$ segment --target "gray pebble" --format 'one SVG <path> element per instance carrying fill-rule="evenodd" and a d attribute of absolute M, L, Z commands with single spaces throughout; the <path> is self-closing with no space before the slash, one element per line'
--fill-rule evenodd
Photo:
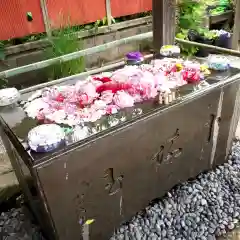
<path fill-rule="evenodd" d="M 207 203 L 206 199 L 202 199 L 201 201 L 201 205 L 207 205 Z"/>
<path fill-rule="evenodd" d="M 163 229 L 161 233 L 161 235 L 163 238 L 167 236 L 167 233 L 165 229 Z"/>
<path fill-rule="evenodd" d="M 228 229 L 233 230 L 235 226 L 234 223 L 230 223 L 228 226 Z"/>

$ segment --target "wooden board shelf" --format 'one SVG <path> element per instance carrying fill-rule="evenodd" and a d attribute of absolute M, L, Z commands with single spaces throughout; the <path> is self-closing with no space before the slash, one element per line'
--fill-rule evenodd
<path fill-rule="evenodd" d="M 233 16 L 233 11 L 231 10 L 229 10 L 225 12 L 217 15 L 210 15 L 209 17 L 209 21 L 210 25 L 213 24 L 219 23 L 225 21 L 231 21 L 231 20 Z"/>

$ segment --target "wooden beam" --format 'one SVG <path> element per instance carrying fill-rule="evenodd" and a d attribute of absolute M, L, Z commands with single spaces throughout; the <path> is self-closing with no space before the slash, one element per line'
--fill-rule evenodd
<path fill-rule="evenodd" d="M 170 44 L 174 44 L 175 32 L 175 24 L 176 0 L 152 0 L 153 23 L 153 43 L 154 51 L 157 53 L 162 45 Z"/>
<path fill-rule="evenodd" d="M 46 34 L 47 32 L 47 37 L 50 38 L 51 38 L 52 34 L 51 30 L 51 26 L 48 13 L 47 5 L 46 0 L 40 0 L 41 9 L 42 11 L 43 17 L 45 28 Z"/>
<path fill-rule="evenodd" d="M 111 0 L 107 0 L 105 1 L 106 5 L 106 10 L 107 22 L 108 26 L 110 26 L 112 22 L 111 7 Z"/>
<path fill-rule="evenodd" d="M 210 25 L 213 24 L 215 24 L 226 21 L 229 22 L 232 20 L 233 16 L 233 10 L 229 10 L 225 12 L 220 14 L 214 15 L 210 15 L 209 18 Z"/>
<path fill-rule="evenodd" d="M 232 44 L 232 48 L 236 50 L 238 50 L 239 33 L 240 33 L 239 27 L 238 25 L 240 21 L 240 0 L 236 0 L 235 3 L 235 10 L 234 25 L 233 29 Z"/>

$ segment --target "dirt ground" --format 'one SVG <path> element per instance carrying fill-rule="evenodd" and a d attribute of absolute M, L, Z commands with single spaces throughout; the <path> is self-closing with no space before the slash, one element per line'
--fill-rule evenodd
<path fill-rule="evenodd" d="M 228 234 L 227 236 L 219 238 L 219 240 L 240 240 L 240 227 L 239 227 L 233 231 L 229 233 Z"/>

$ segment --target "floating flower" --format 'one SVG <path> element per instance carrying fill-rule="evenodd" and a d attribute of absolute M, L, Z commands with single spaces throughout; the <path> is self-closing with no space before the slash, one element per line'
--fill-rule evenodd
<path fill-rule="evenodd" d="M 113 99 L 115 104 L 119 107 L 121 108 L 130 107 L 134 106 L 134 98 L 127 93 L 123 91 L 118 91 L 115 95 Z"/>
<path fill-rule="evenodd" d="M 119 107 L 116 105 L 108 105 L 106 108 L 106 113 L 110 115 L 112 114 L 116 114 L 118 111 Z"/>
<path fill-rule="evenodd" d="M 107 83 L 102 85 L 98 87 L 97 87 L 96 91 L 97 93 L 101 93 L 105 91 L 112 91 L 110 92 L 115 93 L 119 91 L 126 90 L 130 89 L 132 86 L 131 84 L 125 83 Z"/>
<path fill-rule="evenodd" d="M 93 80 L 99 81 L 103 83 L 111 82 L 112 80 L 108 77 L 93 77 Z"/>
<path fill-rule="evenodd" d="M 143 64 L 139 66 L 126 66 L 111 73 L 103 73 L 89 77 L 85 80 L 80 80 L 74 85 L 56 86 L 44 89 L 29 98 L 31 101 L 26 103 L 24 108 L 29 117 L 36 118 L 42 122 L 54 122 L 60 124 L 65 124 L 71 126 L 75 126 L 85 122 L 95 122 L 104 115 L 111 115 L 116 113 L 121 109 L 128 107 L 133 107 L 135 103 L 141 102 L 145 100 L 155 99 L 159 92 L 166 94 L 173 92 L 174 89 L 187 83 L 197 83 L 203 79 L 203 69 L 199 63 L 188 61 L 184 61 L 180 59 L 167 58 L 154 60 L 149 64 Z M 129 58 L 139 58 L 142 56 L 137 53 L 129 53 Z"/>
<path fill-rule="evenodd" d="M 114 94 L 111 90 L 106 90 L 108 91 L 103 91 L 101 94 L 100 100 L 101 99 L 102 100 L 107 104 L 108 104 L 112 103 Z"/>
<path fill-rule="evenodd" d="M 143 59 L 143 55 L 139 52 L 130 52 L 127 54 L 126 55 L 127 60 L 142 61 Z"/>

